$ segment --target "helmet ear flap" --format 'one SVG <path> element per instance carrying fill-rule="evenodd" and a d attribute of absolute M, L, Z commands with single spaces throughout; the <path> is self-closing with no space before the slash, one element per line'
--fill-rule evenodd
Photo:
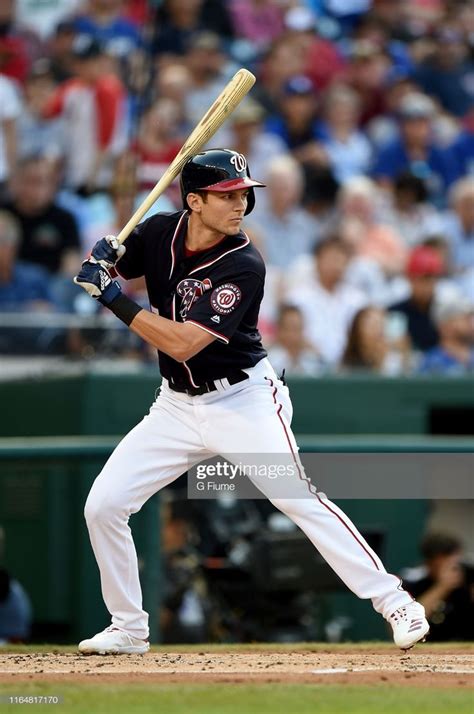
<path fill-rule="evenodd" d="M 247 195 L 247 207 L 244 215 L 248 215 L 253 209 L 255 205 L 255 193 L 253 188 L 250 188 Z"/>
<path fill-rule="evenodd" d="M 253 188 L 250 188 L 248 192 L 247 199 L 247 207 L 244 215 L 248 215 L 253 209 L 255 205 L 255 193 Z M 250 172 L 248 164 L 247 163 L 246 171 L 248 178 L 252 178 Z"/>

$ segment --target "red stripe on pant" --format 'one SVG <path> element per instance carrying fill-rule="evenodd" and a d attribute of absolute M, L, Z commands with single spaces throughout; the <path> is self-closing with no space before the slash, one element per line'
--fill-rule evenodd
<path fill-rule="evenodd" d="M 302 476 L 300 468 L 288 434 L 286 426 L 281 416 L 281 412 L 283 405 L 278 403 L 276 399 L 276 395 L 278 390 L 272 379 L 265 377 L 265 378 L 273 389 L 272 397 L 277 408 L 277 415 L 280 420 L 298 472 L 300 480 L 305 481 L 308 487 L 310 494 L 318 499 L 321 504 L 336 517 L 345 527 L 356 541 L 362 548 L 372 561 L 378 571 L 380 570 L 379 566 L 372 555 L 354 533 L 346 522 L 342 519 L 340 515 L 331 509 L 329 505 L 322 500 L 317 492 L 313 493 L 311 490 L 311 484 L 308 478 Z"/>

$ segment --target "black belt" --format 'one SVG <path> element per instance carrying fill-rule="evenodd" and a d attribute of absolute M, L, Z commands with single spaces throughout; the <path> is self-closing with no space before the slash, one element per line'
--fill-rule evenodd
<path fill-rule="evenodd" d="M 175 383 L 169 378 L 168 383 L 169 387 L 174 391 L 188 394 L 190 396 L 197 396 L 212 392 L 217 391 L 222 380 L 226 379 L 231 386 L 250 378 L 248 374 L 241 370 L 239 370 L 214 381 L 208 381 L 197 387 L 187 386 Z"/>

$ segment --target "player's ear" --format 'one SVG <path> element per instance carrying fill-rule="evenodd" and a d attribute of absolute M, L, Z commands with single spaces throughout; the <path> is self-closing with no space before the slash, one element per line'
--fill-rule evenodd
<path fill-rule="evenodd" d="M 186 198 L 189 209 L 196 212 L 201 212 L 202 208 L 202 198 L 199 194 L 195 193 L 188 193 Z"/>

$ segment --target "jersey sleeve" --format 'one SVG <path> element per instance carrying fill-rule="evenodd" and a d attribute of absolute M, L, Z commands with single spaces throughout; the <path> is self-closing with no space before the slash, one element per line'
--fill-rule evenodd
<path fill-rule="evenodd" d="M 263 295 L 263 278 L 256 273 L 248 272 L 236 278 L 223 279 L 215 283 L 196 300 L 187 314 L 185 321 L 196 325 L 213 335 L 227 345 L 248 311 L 254 310 L 256 315 Z"/>

